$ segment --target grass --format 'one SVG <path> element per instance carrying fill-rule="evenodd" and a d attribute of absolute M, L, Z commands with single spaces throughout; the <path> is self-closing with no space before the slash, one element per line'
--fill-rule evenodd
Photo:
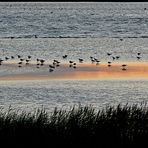
<path fill-rule="evenodd" d="M 25 146 L 54 147 L 86 147 L 94 148 L 103 147 L 133 147 L 137 146 L 142 147 L 148 145 L 148 109 L 147 105 L 129 105 L 127 104 L 123 106 L 119 105 L 115 106 L 107 106 L 105 109 L 97 110 L 91 106 L 87 106 L 83 107 L 81 105 L 78 107 L 73 107 L 69 110 L 63 110 L 55 108 L 51 114 L 47 113 L 44 109 L 39 109 L 32 113 L 28 113 L 24 111 L 20 113 L 10 108 L 7 112 L 0 109 L 0 140 L 1 144 L 13 146 L 19 146 L 20 143 Z"/>

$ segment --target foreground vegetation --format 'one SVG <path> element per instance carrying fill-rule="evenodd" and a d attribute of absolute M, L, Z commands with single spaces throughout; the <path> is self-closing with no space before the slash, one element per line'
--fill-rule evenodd
<path fill-rule="evenodd" d="M 140 105 L 142 106 L 134 105 L 130 106 L 126 105 L 122 106 L 119 104 L 117 107 L 109 106 L 104 109 L 97 111 L 91 106 L 81 107 L 83 106 L 74 107 L 69 110 L 59 110 L 56 108 L 51 114 L 47 113 L 44 109 L 38 110 L 34 113 L 29 113 L 23 112 L 19 113 L 10 109 L 8 112 L 3 112 L 1 109 L 0 116 L 0 140 L 1 144 L 10 145 L 18 145 L 18 147 L 21 142 L 20 148 L 22 145 L 24 146 L 57 147 L 88 147 L 92 148 L 101 147 L 112 147 L 110 146 L 119 147 L 127 147 L 140 146 L 140 147 L 148 145 L 148 109 L 146 105 Z"/>

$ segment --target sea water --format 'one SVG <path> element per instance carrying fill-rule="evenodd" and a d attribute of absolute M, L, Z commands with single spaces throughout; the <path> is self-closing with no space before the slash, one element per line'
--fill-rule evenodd
<path fill-rule="evenodd" d="M 21 55 L 23 58 L 31 54 L 33 61 L 37 58 L 42 58 L 46 60 L 51 60 L 55 59 L 62 60 L 62 55 L 68 54 L 68 60 L 73 60 L 77 62 L 79 58 L 83 58 L 85 62 L 90 62 L 90 56 L 95 57 L 102 61 L 112 60 L 107 56 L 107 52 L 120 56 L 120 61 L 125 62 L 137 62 L 136 54 L 140 52 L 142 56 L 139 62 L 148 62 L 148 3 L 81 3 L 75 2 L 65 3 L 27 2 L 7 2 L 5 3 L 0 3 L 0 58 Z M 119 104 L 148 102 L 148 95 L 148 80 L 137 79 L 133 80 L 126 79 L 128 80 L 70 80 L 28 81 L 0 81 L 0 106 L 7 108 L 11 105 L 14 108 L 30 110 L 43 106 L 51 111 L 54 107 L 69 107 L 76 104 L 89 105 L 91 104 L 97 108 L 101 108 L 111 104 L 114 105 Z M 0 70 L 0 77 L 16 71 L 18 73 L 23 72 L 17 67 L 10 67 L 1 65 Z"/>

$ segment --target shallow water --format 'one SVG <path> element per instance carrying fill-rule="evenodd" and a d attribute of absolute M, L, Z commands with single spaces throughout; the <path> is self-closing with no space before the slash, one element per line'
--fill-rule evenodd
<path fill-rule="evenodd" d="M 136 57 L 138 52 L 141 52 L 141 57 L 140 61 L 148 61 L 148 39 L 142 38 L 134 38 L 130 39 L 128 38 L 121 41 L 119 39 L 115 38 L 78 38 L 80 39 L 72 38 L 54 38 L 46 39 L 40 38 L 38 39 L 12 39 L 14 40 L 8 39 L 0 39 L 0 56 L 2 60 L 3 58 L 4 60 L 5 56 L 11 57 L 9 56 L 15 56 L 20 55 L 24 58 L 27 58 L 28 54 L 32 56 L 32 60 L 36 60 L 36 58 L 42 58 L 46 60 L 51 61 L 54 59 L 63 60 L 62 57 L 63 55 L 67 54 L 69 59 L 73 60 L 78 61 L 78 58 L 83 58 L 85 62 L 90 62 L 90 56 L 93 56 L 97 58 L 102 61 L 112 60 L 112 55 L 113 56 L 120 56 L 120 61 L 137 61 Z M 107 56 L 107 52 L 112 53 L 111 57 Z"/>
<path fill-rule="evenodd" d="M 131 104 L 145 102 L 145 104 L 148 100 L 147 95 L 148 97 L 148 91 L 147 93 L 148 85 L 148 80 L 129 80 L 125 81 L 119 80 L 118 81 L 110 80 L 81 80 L 77 81 L 73 80 L 53 80 L 51 81 L 22 81 L 16 82 L 12 81 L 4 82 L 0 81 L 0 102 L 1 106 L 6 106 L 4 107 L 8 108 L 10 104 L 13 108 L 29 110 L 33 110 L 35 108 L 39 108 L 43 107 L 51 111 L 54 107 L 65 108 L 70 108 L 70 106 L 81 104 L 82 105 L 92 105 L 98 109 L 105 107 L 107 105 L 116 105 L 119 103 L 123 104 L 123 105 L 127 103 Z"/>

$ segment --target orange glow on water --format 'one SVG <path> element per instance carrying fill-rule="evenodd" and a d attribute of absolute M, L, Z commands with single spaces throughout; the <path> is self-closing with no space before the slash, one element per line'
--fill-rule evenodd
<path fill-rule="evenodd" d="M 14 74 L 10 75 L 0 76 L 0 80 L 6 81 L 7 80 L 42 80 L 61 79 L 80 79 L 78 80 L 89 79 L 127 79 L 148 78 L 148 63 L 129 63 L 128 61 L 126 68 L 127 69 L 123 71 L 121 65 L 124 63 L 113 63 L 111 67 L 107 67 L 109 66 L 105 63 L 101 63 L 100 65 L 90 64 L 78 64 L 76 69 L 71 69 L 66 65 L 61 66 L 61 69 L 58 69 L 51 73 L 48 72 L 47 67 L 44 68 L 43 71 L 39 72 L 32 72 L 26 73 L 26 72 L 19 74 Z M 64 68 L 67 67 L 67 69 Z"/>

